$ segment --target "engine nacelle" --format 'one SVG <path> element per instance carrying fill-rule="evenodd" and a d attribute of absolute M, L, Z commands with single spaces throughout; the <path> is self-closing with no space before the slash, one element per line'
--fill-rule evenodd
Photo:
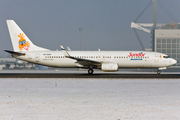
<path fill-rule="evenodd" d="M 116 63 L 102 63 L 101 68 L 102 71 L 118 71 L 118 64 Z"/>

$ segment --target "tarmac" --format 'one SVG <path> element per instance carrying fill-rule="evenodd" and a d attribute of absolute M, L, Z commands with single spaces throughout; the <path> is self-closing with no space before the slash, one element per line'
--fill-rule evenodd
<path fill-rule="evenodd" d="M 0 70 L 0 78 L 117 78 L 133 78 L 137 79 L 142 78 L 163 78 L 161 79 L 168 78 L 180 78 L 180 69 L 169 69 L 162 71 L 161 70 L 161 74 L 157 74 L 157 70 L 155 69 L 138 69 L 140 70 L 134 69 L 119 69 L 119 71 L 115 72 L 103 72 L 99 70 L 95 70 L 93 74 L 91 75 L 87 73 L 87 69 L 83 70 L 85 69 L 62 69 L 44 70 L 26 70 L 20 69 L 22 70 Z"/>
<path fill-rule="evenodd" d="M 180 74 L 178 73 L 169 73 L 169 72 L 161 74 L 150 73 L 146 72 L 147 73 L 137 72 L 132 72 L 130 73 L 95 73 L 91 75 L 90 75 L 87 73 L 0 73 L 0 78 L 132 78 L 136 79 L 141 78 L 167 78 L 165 79 L 170 78 L 180 78 Z"/>

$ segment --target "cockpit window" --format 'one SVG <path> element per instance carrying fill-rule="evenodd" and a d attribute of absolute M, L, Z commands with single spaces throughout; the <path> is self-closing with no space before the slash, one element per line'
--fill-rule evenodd
<path fill-rule="evenodd" d="M 169 58 L 169 56 L 163 56 L 163 58 Z"/>

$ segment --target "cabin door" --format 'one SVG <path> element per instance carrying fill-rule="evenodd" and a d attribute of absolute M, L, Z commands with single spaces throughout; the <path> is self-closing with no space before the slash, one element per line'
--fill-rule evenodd
<path fill-rule="evenodd" d="M 35 59 L 36 62 L 39 62 L 40 56 L 39 54 L 36 54 Z"/>
<path fill-rule="evenodd" d="M 155 62 L 158 62 L 159 61 L 159 57 L 158 54 L 155 54 L 154 59 Z"/>

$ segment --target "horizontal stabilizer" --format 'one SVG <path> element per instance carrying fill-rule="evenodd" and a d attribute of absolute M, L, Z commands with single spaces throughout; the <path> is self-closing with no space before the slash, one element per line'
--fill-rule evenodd
<path fill-rule="evenodd" d="M 26 54 L 21 52 L 17 52 L 6 50 L 4 50 L 4 51 L 9 53 L 13 55 L 26 55 Z"/>

